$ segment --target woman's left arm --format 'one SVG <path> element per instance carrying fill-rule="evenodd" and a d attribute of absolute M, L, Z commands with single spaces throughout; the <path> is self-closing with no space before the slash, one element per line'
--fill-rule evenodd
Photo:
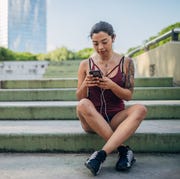
<path fill-rule="evenodd" d="M 126 75 L 125 84 L 125 88 L 128 89 L 133 93 L 134 87 L 134 73 L 135 73 L 133 60 L 131 58 L 127 58 L 125 65 L 125 69 L 126 69 L 125 73 Z"/>

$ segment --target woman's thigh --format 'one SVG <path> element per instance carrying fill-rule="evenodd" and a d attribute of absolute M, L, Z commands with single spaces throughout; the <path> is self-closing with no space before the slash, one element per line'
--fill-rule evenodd
<path fill-rule="evenodd" d="M 139 115 L 139 118 L 140 120 L 144 118 L 146 114 L 147 110 L 146 109 L 143 105 L 139 104 L 134 104 L 136 105 L 133 105 L 117 113 L 112 119 L 110 123 L 110 125 L 114 131 L 117 127 L 118 127 L 120 123 L 124 121 L 128 116 L 133 115 L 136 113 L 137 119 Z"/>
<path fill-rule="evenodd" d="M 114 130 L 118 127 L 121 122 L 125 120 L 128 115 L 127 114 L 127 110 L 125 109 L 119 112 L 115 115 L 113 117 L 110 122 L 110 125 L 113 130 Z"/>

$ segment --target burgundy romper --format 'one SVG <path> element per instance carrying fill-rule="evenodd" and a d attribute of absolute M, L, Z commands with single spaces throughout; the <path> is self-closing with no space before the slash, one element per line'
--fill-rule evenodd
<path fill-rule="evenodd" d="M 123 110 L 124 110 L 125 106 L 124 105 L 124 101 L 115 95 L 111 90 L 107 89 L 105 90 L 98 87 L 90 87 L 89 90 L 88 94 L 88 98 L 94 105 L 96 109 L 105 119 L 108 123 L 112 119 L 114 115 Z M 124 55 L 120 60 L 119 64 L 112 69 L 106 76 L 110 75 L 117 67 L 118 69 L 118 71 L 116 75 L 110 79 L 116 83 L 120 86 L 124 88 L 125 80 L 125 75 L 123 71 Z M 100 71 L 100 69 L 94 62 L 92 58 L 90 58 L 89 61 L 90 70 L 95 70 L 95 67 L 99 69 Z"/>

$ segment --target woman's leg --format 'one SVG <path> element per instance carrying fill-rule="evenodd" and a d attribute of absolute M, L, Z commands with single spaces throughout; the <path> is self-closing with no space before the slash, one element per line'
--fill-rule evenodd
<path fill-rule="evenodd" d="M 110 126 L 102 116 L 95 108 L 92 102 L 89 100 L 85 98 L 81 100 L 80 100 L 77 106 L 77 114 L 81 122 L 83 129 L 87 132 L 94 132 L 98 134 L 100 136 L 105 140 L 107 141 L 112 135 L 113 133 L 113 131 Z"/>
<path fill-rule="evenodd" d="M 110 125 L 106 122 L 104 118 L 98 113 L 91 101 L 87 99 L 82 99 L 79 103 L 77 107 L 77 114 L 85 131 L 89 132 L 95 132 L 100 136 L 107 141 L 102 150 L 94 152 L 91 156 L 92 157 L 88 158 L 85 164 L 90 171 L 95 175 L 99 174 L 101 164 L 103 163 L 106 157 L 106 155 L 110 153 L 122 144 L 129 136 L 133 134 L 145 116 L 146 114 L 146 108 L 140 105 L 135 105 L 125 110 L 120 112 L 114 116 L 110 124 Z M 119 160 L 118 161 L 116 165 L 118 164 L 118 170 L 121 166 Z M 127 162 L 131 162 L 133 161 L 129 161 Z M 127 167 L 129 167 L 128 164 Z"/>
<path fill-rule="evenodd" d="M 113 130 L 115 130 L 114 132 L 106 143 L 103 147 L 103 151 L 104 149 L 108 155 L 110 153 L 113 151 L 129 138 L 136 130 L 140 124 L 143 119 L 145 118 L 147 111 L 147 109 L 142 105 L 134 105 L 116 114 L 113 118 L 110 125 L 111 125 Z"/>

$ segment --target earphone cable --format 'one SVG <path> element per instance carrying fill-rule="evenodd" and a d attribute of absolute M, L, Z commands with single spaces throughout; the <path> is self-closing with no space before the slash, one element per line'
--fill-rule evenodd
<path fill-rule="evenodd" d="M 106 118 L 108 121 L 109 122 L 110 121 L 108 116 L 107 113 L 107 106 L 106 101 L 104 95 L 105 90 L 101 89 L 101 107 L 100 111 L 102 115 L 103 103 L 104 105 L 104 111 Z"/>

